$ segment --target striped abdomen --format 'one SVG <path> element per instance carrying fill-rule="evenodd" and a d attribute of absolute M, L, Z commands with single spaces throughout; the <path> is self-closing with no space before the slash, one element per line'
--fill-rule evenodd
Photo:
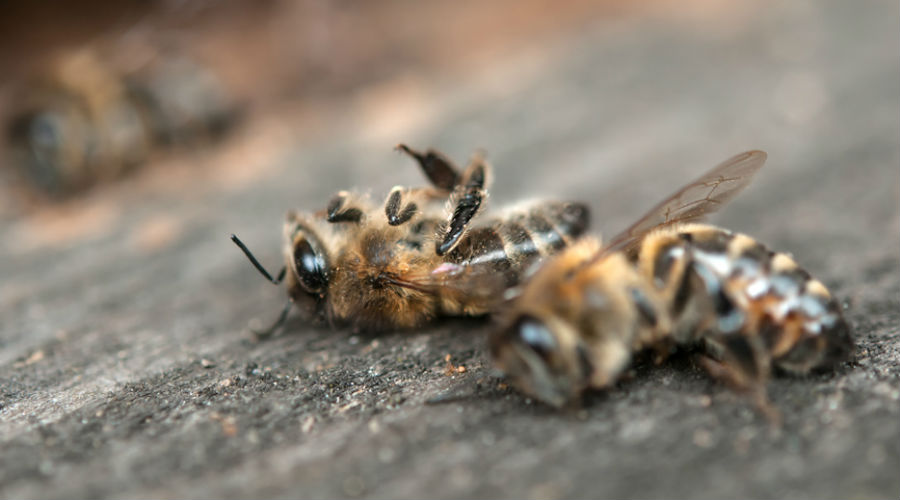
<path fill-rule="evenodd" d="M 589 211 L 586 205 L 579 203 L 543 202 L 486 222 L 471 229 L 460 243 L 445 257 L 448 262 L 468 268 L 476 274 L 490 274 L 502 277 L 505 286 L 513 286 L 519 283 L 524 274 L 541 258 L 554 254 L 569 244 L 586 230 L 589 222 Z"/>
<path fill-rule="evenodd" d="M 443 269 L 452 269 L 447 279 L 439 283 L 441 313 L 452 315 L 477 315 L 493 311 L 504 299 L 504 293 L 512 287 L 518 284 L 531 269 L 536 269 L 543 258 L 556 253 L 574 241 L 576 237 L 584 232 L 588 224 L 589 212 L 585 205 L 577 203 L 545 202 L 520 210 L 508 212 L 506 216 L 487 221 L 470 229 L 457 246 L 444 257 Z"/>
<path fill-rule="evenodd" d="M 702 342 L 716 355 L 752 376 L 765 376 L 772 366 L 791 372 L 807 372 L 812 369 L 828 367 L 851 358 L 854 350 L 849 327 L 841 314 L 840 307 L 822 283 L 812 278 L 786 254 L 773 252 L 748 236 L 705 225 L 692 225 L 651 234 L 643 241 L 636 259 L 641 273 L 652 280 L 662 292 L 672 320 L 672 336 L 677 343 Z"/>

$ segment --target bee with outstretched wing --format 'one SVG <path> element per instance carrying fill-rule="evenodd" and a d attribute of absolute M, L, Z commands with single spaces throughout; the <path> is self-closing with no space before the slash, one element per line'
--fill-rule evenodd
<path fill-rule="evenodd" d="M 510 304 L 490 342 L 493 361 L 520 391 L 557 407 L 577 400 L 585 390 L 609 387 L 617 381 L 638 351 L 653 350 L 662 360 L 674 346 L 700 346 L 706 355 L 703 360 L 710 373 L 755 396 L 760 407 L 774 416 L 765 396 L 765 382 L 774 368 L 797 374 L 831 366 L 851 358 L 855 350 L 848 325 L 842 317 L 840 306 L 821 282 L 814 279 L 786 254 L 773 252 L 750 237 L 696 221 L 718 210 L 746 187 L 767 158 L 763 151 L 751 151 L 733 157 L 671 195 L 605 246 L 595 239 L 586 237 L 547 261 L 523 286 Z"/>

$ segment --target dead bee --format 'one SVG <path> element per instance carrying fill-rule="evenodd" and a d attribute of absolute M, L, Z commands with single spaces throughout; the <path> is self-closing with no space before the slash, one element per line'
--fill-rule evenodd
<path fill-rule="evenodd" d="M 128 97 L 128 91 L 119 76 L 93 51 L 79 51 L 61 58 L 47 72 L 30 83 L 23 93 L 20 113 L 11 120 L 10 131 L 11 145 L 16 155 L 15 162 L 24 178 L 49 195 L 58 195 L 82 189 L 94 183 L 118 176 L 145 160 L 149 152 L 150 144 L 141 112 Z"/>
<path fill-rule="evenodd" d="M 235 236 L 231 236 L 259 271 L 276 285 L 285 278 L 290 299 L 273 327 L 259 334 L 267 335 L 280 326 L 293 304 L 308 304 L 332 323 L 348 323 L 369 330 L 415 327 L 442 315 L 482 315 L 492 310 L 508 287 L 516 285 L 527 268 L 543 258 L 563 248 L 587 229 L 589 214 L 585 204 L 547 201 L 511 209 L 492 217 L 480 217 L 487 195 L 492 170 L 481 156 L 476 156 L 462 172 L 447 158 L 432 149 L 423 154 L 402 145 L 397 148 L 414 157 L 432 185 L 418 188 L 393 187 L 383 205 L 371 203 L 367 197 L 344 191 L 335 194 L 325 210 L 313 213 L 288 212 L 283 231 L 285 266 L 274 279 Z"/>
<path fill-rule="evenodd" d="M 120 176 L 146 161 L 152 151 L 178 143 L 194 144 L 219 138 L 239 117 L 239 106 L 228 98 L 220 82 L 201 66 L 183 56 L 152 50 L 136 68 L 120 68 L 111 60 L 116 59 L 99 48 L 91 47 L 64 54 L 52 62 L 44 72 L 27 83 L 22 90 L 16 113 L 10 121 L 9 135 L 15 163 L 21 176 L 46 195 L 60 197 Z"/>
<path fill-rule="evenodd" d="M 650 349 L 664 357 L 673 346 L 700 346 L 709 357 L 702 358 L 710 373 L 753 395 L 763 410 L 775 416 L 765 397 L 765 381 L 774 369 L 800 374 L 833 366 L 853 357 L 854 345 L 840 306 L 821 282 L 813 279 L 786 254 L 773 252 L 750 237 L 712 226 L 691 223 L 704 215 L 716 211 L 743 189 L 767 158 L 765 152 L 753 151 L 732 157 L 656 206 L 635 224 L 604 246 L 592 238 L 584 238 L 548 261 L 523 285 L 490 341 L 492 358 L 518 390 L 558 407 L 577 400 L 585 390 L 610 387 L 619 378 L 637 352 Z"/>

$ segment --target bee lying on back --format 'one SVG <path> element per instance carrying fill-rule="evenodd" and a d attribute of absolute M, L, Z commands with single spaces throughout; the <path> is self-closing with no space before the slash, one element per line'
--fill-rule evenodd
<path fill-rule="evenodd" d="M 283 230 L 285 265 L 274 279 L 235 236 L 231 237 L 261 273 L 276 285 L 286 279 L 289 299 L 275 325 L 258 335 L 269 335 L 282 324 L 293 304 L 304 306 L 333 323 L 349 323 L 366 330 L 416 327 L 440 315 L 480 315 L 493 311 L 507 288 L 517 285 L 523 273 L 541 259 L 563 248 L 586 230 L 589 214 L 585 204 L 547 201 L 509 209 L 493 217 L 482 217 L 492 171 L 482 157 L 476 156 L 462 172 L 436 150 L 422 153 L 401 145 L 397 148 L 415 158 L 432 185 L 418 188 L 393 187 L 383 204 L 373 204 L 367 197 L 342 190 L 333 197 L 325 210 L 312 213 L 288 212 Z"/>
<path fill-rule="evenodd" d="M 813 279 L 786 254 L 773 252 L 750 237 L 712 226 L 691 222 L 717 210 L 744 188 L 766 159 L 766 153 L 754 150 L 731 158 L 656 206 L 644 217 L 605 246 L 591 237 L 581 240 L 544 264 L 522 287 L 506 313 L 502 327 L 491 337 L 491 352 L 496 364 L 520 391 L 557 407 L 577 400 L 585 390 L 610 387 L 624 373 L 636 352 L 651 349 L 663 358 L 675 346 L 700 346 L 709 357 L 701 358 L 709 373 L 752 395 L 762 410 L 773 417 L 777 414 L 765 396 L 765 381 L 774 369 L 797 374 L 832 367 L 853 357 L 854 347 L 849 326 L 842 317 L 840 306 L 821 282 Z"/>

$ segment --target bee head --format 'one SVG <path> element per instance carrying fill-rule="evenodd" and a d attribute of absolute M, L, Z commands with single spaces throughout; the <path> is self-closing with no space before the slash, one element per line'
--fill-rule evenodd
<path fill-rule="evenodd" d="M 522 314 L 491 338 L 491 352 L 495 363 L 517 389 L 539 400 L 556 407 L 560 407 L 575 400 L 581 392 L 589 383 L 592 371 L 592 365 L 586 348 L 574 333 L 573 329 L 560 320 L 542 320 L 532 315 Z"/>

